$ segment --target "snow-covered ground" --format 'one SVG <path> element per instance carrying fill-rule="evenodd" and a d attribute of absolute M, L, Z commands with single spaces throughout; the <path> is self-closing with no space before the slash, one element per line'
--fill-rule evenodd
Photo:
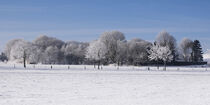
<path fill-rule="evenodd" d="M 169 67 L 167 70 L 169 71 L 156 70 L 156 67 L 151 67 L 149 72 L 147 67 L 132 67 L 128 66 L 122 67 L 118 70 L 113 66 L 103 67 L 103 70 L 94 70 L 92 66 L 71 66 L 69 70 L 67 65 L 59 65 L 53 66 L 53 70 L 50 70 L 50 65 L 37 65 L 33 69 L 33 65 L 29 65 L 27 69 L 22 69 L 22 65 L 16 65 L 15 69 L 12 67 L 15 65 L 9 65 L 11 66 L 0 64 L 0 105 L 208 105 L 210 102 L 209 98 L 210 96 L 210 69 L 201 67 Z"/>
<path fill-rule="evenodd" d="M 209 65 L 210 63 L 210 50 L 209 50 L 204 54 L 203 55 L 204 60 L 208 62 Z"/>

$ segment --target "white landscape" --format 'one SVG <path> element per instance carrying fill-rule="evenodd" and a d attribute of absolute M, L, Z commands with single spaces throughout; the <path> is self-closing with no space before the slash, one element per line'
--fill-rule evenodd
<path fill-rule="evenodd" d="M 210 102 L 209 98 L 210 94 L 210 69 L 204 60 L 208 61 L 208 57 L 204 56 L 201 45 L 199 40 L 192 40 L 184 37 L 178 45 L 175 38 L 166 31 L 161 31 L 157 36 L 154 42 L 150 42 L 137 38 L 127 41 L 123 33 L 119 31 L 111 31 L 102 33 L 98 39 L 90 42 L 63 41 L 56 38 L 43 35 L 37 38 L 33 41 L 26 41 L 23 39 L 15 39 L 8 42 L 5 47 L 5 51 L 1 53 L 0 59 L 3 63 L 0 63 L 0 105 L 206 105 Z M 157 67 L 153 65 L 161 66 Z"/>
<path fill-rule="evenodd" d="M 35 65 L 35 69 L 33 65 L 27 65 L 28 69 L 24 69 L 21 65 L 16 64 L 16 68 L 14 69 L 12 64 L 8 65 L 2 64 L 0 66 L 0 105 L 206 105 L 210 103 L 209 97 L 210 95 L 210 68 L 203 67 L 199 66 L 177 67 L 167 67 L 167 71 L 163 71 L 161 66 L 159 70 L 155 67 L 150 67 L 150 70 L 148 72 L 148 67 L 144 67 L 124 66 L 119 68 L 119 70 L 114 66 L 104 66 L 102 70 L 98 70 L 93 68 L 93 66 L 82 65 L 78 66 L 72 65 L 69 70 L 67 65 L 53 65 L 53 69 L 51 71 L 50 65 Z"/>
<path fill-rule="evenodd" d="M 0 0 L 0 94 L 0 105 L 210 105 L 210 13 L 210 0 L 111 0 Z"/>

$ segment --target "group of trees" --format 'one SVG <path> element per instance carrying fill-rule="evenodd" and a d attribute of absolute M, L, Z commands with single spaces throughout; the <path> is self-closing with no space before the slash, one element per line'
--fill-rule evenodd
<path fill-rule="evenodd" d="M 160 32 L 157 36 L 154 43 L 149 42 L 138 38 L 133 39 L 129 41 L 126 41 L 123 33 L 116 31 L 112 31 L 110 32 L 106 32 L 101 35 L 98 39 L 90 43 L 89 47 L 87 49 L 86 58 L 98 62 L 98 69 L 101 62 L 109 64 L 113 64 L 114 63 L 120 65 L 127 63 L 126 64 L 136 65 L 147 64 L 151 64 L 151 62 L 157 62 L 157 66 L 159 62 L 160 63 L 163 63 L 166 67 L 166 63 L 171 62 L 176 62 L 180 61 L 189 62 L 202 62 L 203 60 L 202 54 L 202 49 L 199 41 L 197 40 L 193 41 L 189 39 L 185 38 L 181 41 L 180 45 L 177 45 L 176 39 L 171 35 L 168 32 L 164 31 Z"/>
<path fill-rule="evenodd" d="M 111 31 L 109 32 L 104 32 L 98 39 L 93 41 L 89 43 L 72 41 L 65 42 L 61 40 L 51 37 L 45 36 L 41 36 L 37 38 L 31 42 L 26 41 L 22 39 L 16 39 L 9 41 L 6 45 L 4 53 L 8 60 L 13 61 L 25 63 L 31 63 L 54 64 L 98 64 L 98 69 L 101 64 L 114 64 L 121 65 L 125 64 L 134 65 L 139 65 L 152 62 L 158 62 L 166 64 L 168 62 L 184 61 L 187 62 L 199 62 L 203 61 L 202 53 L 202 49 L 199 41 L 197 40 L 193 41 L 189 39 L 184 38 L 178 46 L 175 38 L 167 32 L 165 31 L 160 32 L 153 43 L 137 38 L 127 41 L 123 33 L 118 31 Z"/>
<path fill-rule="evenodd" d="M 178 58 L 187 62 L 202 62 L 203 60 L 203 54 L 201 45 L 199 41 L 200 40 L 195 40 L 193 41 L 187 38 L 185 38 L 181 41 L 180 46 L 180 52 L 181 50 L 180 54 L 180 58 Z"/>
<path fill-rule="evenodd" d="M 85 54 L 88 43 L 77 42 L 75 41 L 64 42 L 58 39 L 51 37 L 45 36 L 41 36 L 31 42 L 28 42 L 22 39 L 16 39 L 9 41 L 6 45 L 4 53 L 5 53 L 7 57 L 10 61 L 14 61 L 22 63 L 24 63 L 25 60 L 26 62 L 27 63 L 31 63 L 35 64 L 39 63 L 46 64 L 82 64 L 84 59 L 85 59 Z"/>
<path fill-rule="evenodd" d="M 148 60 L 148 55 L 147 50 L 152 44 L 149 42 L 145 41 L 141 39 L 136 38 L 129 41 L 126 41 L 124 34 L 118 31 L 112 31 L 110 32 L 105 32 L 96 40 L 90 43 L 89 47 L 87 49 L 86 58 L 93 61 L 98 62 L 98 69 L 101 62 L 107 64 L 114 64 L 112 63 L 118 64 L 118 66 L 126 63 L 135 65 L 147 62 Z"/>

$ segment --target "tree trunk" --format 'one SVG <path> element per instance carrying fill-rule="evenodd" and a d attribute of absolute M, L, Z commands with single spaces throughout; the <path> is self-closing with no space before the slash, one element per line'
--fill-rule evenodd
<path fill-rule="evenodd" d="M 100 70 L 100 59 L 98 62 L 98 70 Z"/>
<path fill-rule="evenodd" d="M 23 58 L 24 68 L 26 68 L 26 54 L 24 50 Z"/>
<path fill-rule="evenodd" d="M 164 61 L 164 71 L 166 71 L 166 61 Z"/>
<path fill-rule="evenodd" d="M 24 56 L 24 68 L 26 68 L 26 61 Z"/>
<path fill-rule="evenodd" d="M 95 68 L 95 64 L 96 62 L 94 60 L 94 70 Z"/>
<path fill-rule="evenodd" d="M 120 62 L 118 60 L 118 65 L 117 69 L 119 70 Z"/>

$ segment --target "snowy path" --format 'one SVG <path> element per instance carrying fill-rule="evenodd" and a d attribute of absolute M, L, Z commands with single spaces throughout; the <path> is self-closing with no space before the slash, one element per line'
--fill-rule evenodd
<path fill-rule="evenodd" d="M 210 72 L 189 72 L 173 71 L 169 72 L 159 71 L 118 71 L 78 70 L 71 70 L 67 71 L 63 70 L 43 70 L 45 71 L 37 70 L 0 70 L 0 105 L 206 105 L 210 103 Z"/>

